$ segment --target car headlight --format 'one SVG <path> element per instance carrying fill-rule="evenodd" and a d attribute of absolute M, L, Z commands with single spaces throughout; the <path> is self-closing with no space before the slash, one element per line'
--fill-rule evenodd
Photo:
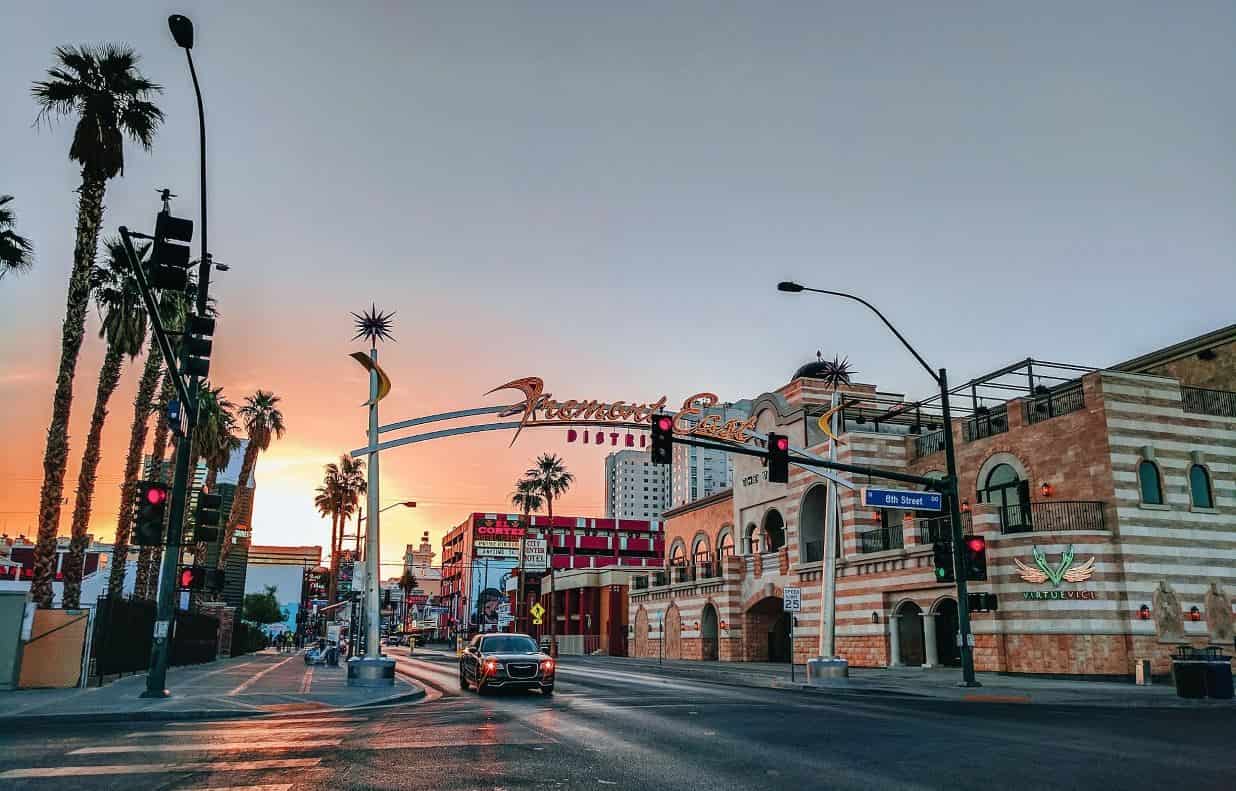
<path fill-rule="evenodd" d="M 542 673 L 549 673 L 554 672 L 555 664 L 553 659 L 548 658 L 541 661 L 540 666 Z"/>

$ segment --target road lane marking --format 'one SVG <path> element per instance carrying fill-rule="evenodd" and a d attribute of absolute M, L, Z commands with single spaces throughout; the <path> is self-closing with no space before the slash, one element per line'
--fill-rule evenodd
<path fill-rule="evenodd" d="M 354 732 L 354 727 L 309 727 L 271 728 L 273 723 L 255 724 L 251 726 L 253 733 L 246 729 L 228 729 L 227 738 L 237 738 L 242 731 L 245 738 L 261 740 L 266 739 L 279 739 L 292 735 L 313 735 L 326 736 L 339 735 Z M 126 738 L 180 738 L 191 735 L 182 731 L 138 731 L 126 734 Z"/>
<path fill-rule="evenodd" d="M 303 694 L 308 694 L 310 689 L 314 672 L 313 666 L 309 666 L 306 670 L 301 682 L 300 693 Z"/>
<path fill-rule="evenodd" d="M 968 702 L 987 702 L 1027 704 L 1031 702 L 1031 698 L 1026 695 L 1009 695 L 991 694 L 971 693 L 962 696 L 962 700 Z"/>
<path fill-rule="evenodd" d="M 257 742 L 249 741 L 239 742 L 197 743 L 162 745 L 141 745 L 137 744 L 111 745 L 81 748 L 68 752 L 67 755 L 116 754 L 140 752 L 214 752 L 265 751 L 283 749 L 308 749 L 338 746 L 343 739 L 329 739 L 325 740 L 315 740 L 272 742 Z"/>
<path fill-rule="evenodd" d="M 297 657 L 296 655 L 292 655 L 281 661 L 274 664 L 252 676 L 247 680 L 229 692 L 228 691 L 227 696 L 235 696 L 247 689 L 268 673 L 283 666 Z"/>
<path fill-rule="evenodd" d="M 247 761 L 226 763 L 206 762 L 133 764 L 31 768 L 15 769 L 0 772 L 0 779 L 13 779 L 102 775 L 143 774 L 187 772 L 249 771 L 271 769 L 300 769 L 317 766 L 322 758 L 295 758 Z"/>

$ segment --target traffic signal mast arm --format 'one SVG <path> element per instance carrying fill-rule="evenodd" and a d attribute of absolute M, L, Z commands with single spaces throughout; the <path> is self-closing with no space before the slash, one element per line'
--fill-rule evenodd
<path fill-rule="evenodd" d="M 196 399 L 191 397 L 187 386 L 178 367 L 177 358 L 159 312 L 157 302 L 133 247 L 129 230 L 124 226 L 120 226 L 119 230 L 126 256 L 144 302 L 154 335 L 158 343 L 168 370 L 184 408 L 188 410 L 188 416 L 191 423 L 196 423 Z"/>
<path fill-rule="evenodd" d="M 799 455 L 791 455 L 789 459 L 791 464 L 808 467 L 818 467 L 870 477 L 876 477 L 899 482 L 924 486 L 929 489 L 948 493 L 951 489 L 951 481 L 946 478 L 930 478 L 894 472 L 872 467 L 825 461 Z M 766 458 L 768 454 L 768 450 L 739 445 L 715 442 L 674 435 L 672 442 L 681 444 L 724 452 Z"/>

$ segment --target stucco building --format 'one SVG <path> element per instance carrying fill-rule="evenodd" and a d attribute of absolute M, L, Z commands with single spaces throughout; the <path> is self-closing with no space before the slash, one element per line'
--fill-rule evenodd
<path fill-rule="evenodd" d="M 1127 677 L 1138 659 L 1151 659 L 1156 673 L 1168 672 L 1168 658 L 1179 644 L 1232 646 L 1232 592 L 1236 587 L 1236 336 L 1235 325 L 1104 370 L 1026 360 L 957 386 L 951 398 L 965 533 L 987 539 L 987 581 L 970 582 L 970 591 L 995 593 L 999 609 L 971 615 L 978 670 Z M 734 489 L 666 513 L 667 570 L 634 583 L 630 595 L 633 654 L 674 656 L 728 660 L 804 660 L 818 652 L 825 487 L 817 473 L 792 467 L 789 484 L 770 484 L 759 457 L 735 456 Z M 941 513 L 861 509 L 859 494 L 840 487 L 836 649 L 855 666 L 955 664 L 959 659 L 955 586 L 935 581 L 932 544 L 950 539 Z M 840 385 L 847 398 L 838 461 L 928 476 L 945 472 L 939 399 L 911 402 L 867 384 Z M 785 386 L 753 400 L 759 430 L 787 433 L 795 445 L 826 455 L 827 441 L 817 424 L 833 393 L 808 364 Z M 781 599 L 785 586 L 801 587 L 803 603 L 792 649 Z"/>

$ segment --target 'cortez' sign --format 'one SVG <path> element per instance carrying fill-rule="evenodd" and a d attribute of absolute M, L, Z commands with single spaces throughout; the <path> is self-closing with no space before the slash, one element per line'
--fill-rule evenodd
<path fill-rule="evenodd" d="M 617 424 L 626 425 L 650 423 L 652 416 L 665 408 L 668 399 L 663 395 L 659 400 L 640 403 L 623 401 L 603 402 L 595 400 L 555 400 L 550 393 L 544 392 L 544 381 L 537 377 L 526 377 L 511 381 L 493 389 L 487 395 L 504 389 L 516 389 L 524 395 L 524 401 L 498 414 L 499 418 L 521 415 L 520 423 L 511 442 L 512 446 L 523 427 L 530 425 L 578 424 L 583 423 L 597 425 Z M 725 421 L 718 415 L 706 415 L 691 424 L 688 420 L 693 416 L 700 416 L 704 410 L 719 403 L 719 398 L 713 393 L 698 393 L 686 399 L 674 420 L 674 432 L 683 435 L 691 435 L 742 444 L 752 440 L 748 433 L 755 428 L 755 418 Z"/>

